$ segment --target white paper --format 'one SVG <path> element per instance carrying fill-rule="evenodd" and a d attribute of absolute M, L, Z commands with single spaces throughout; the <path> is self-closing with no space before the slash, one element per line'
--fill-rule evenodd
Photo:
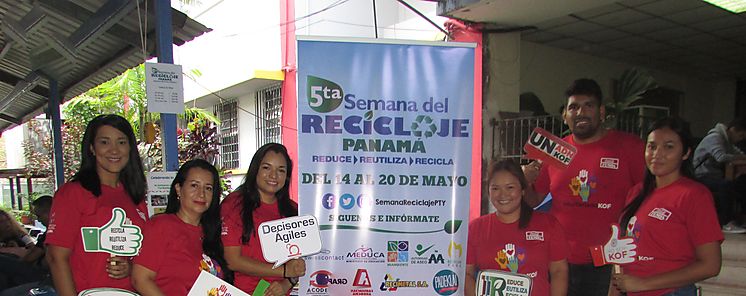
<path fill-rule="evenodd" d="M 187 295 L 188 296 L 222 295 L 241 296 L 250 296 L 249 294 L 242 291 L 219 278 L 203 270 L 200 274 Z"/>
<path fill-rule="evenodd" d="M 145 75 L 147 103 L 148 112 L 167 113 L 171 113 L 175 114 L 184 112 L 184 98 L 182 69 L 181 65 L 158 63 L 145 63 Z"/>

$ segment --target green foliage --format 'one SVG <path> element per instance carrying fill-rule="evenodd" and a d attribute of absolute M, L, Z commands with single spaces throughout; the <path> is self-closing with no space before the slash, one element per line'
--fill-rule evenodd
<path fill-rule="evenodd" d="M 658 84 L 654 77 L 647 70 L 639 68 L 631 68 L 624 71 L 615 85 L 613 101 L 605 103 L 607 114 L 607 121 L 608 121 L 615 125 L 623 110 L 631 104 L 642 97 L 647 91 L 657 88 Z"/>
<path fill-rule="evenodd" d="M 47 121 L 34 120 L 30 120 L 28 124 L 30 131 L 34 136 L 30 137 L 22 143 L 25 160 L 30 175 L 39 175 L 46 176 L 46 182 L 49 184 L 54 184 L 54 170 L 53 147 L 52 139 L 48 129 L 43 126 Z M 62 136 L 64 177 L 66 181 L 70 179 L 79 168 L 80 160 L 80 145 L 84 131 L 84 125 L 73 123 L 81 119 L 76 119 L 67 123 L 62 125 Z"/>
<path fill-rule="evenodd" d="M 206 160 L 214 165 L 220 174 L 221 180 L 222 195 L 225 196 L 230 192 L 230 183 L 228 179 L 230 173 L 222 169 L 219 163 L 217 163 L 217 157 L 220 152 L 220 144 L 217 132 L 217 125 L 209 119 L 205 117 L 194 116 L 184 129 L 177 130 L 178 137 L 179 163 L 180 165 L 189 160 L 198 158 Z M 153 144 L 140 143 L 138 148 L 143 158 L 144 165 L 148 171 L 162 171 L 163 166 L 162 149 L 162 141 L 160 135 L 160 129 L 156 125 L 156 138 Z"/>
<path fill-rule="evenodd" d="M 125 118 L 131 123 L 138 141 L 138 148 L 147 171 L 162 170 L 161 138 L 157 136 L 155 142 L 151 144 L 144 143 L 144 126 L 152 122 L 158 122 L 160 114 L 147 112 L 147 101 L 145 87 L 145 69 L 143 63 L 71 100 L 63 106 L 62 112 L 65 122 L 62 129 L 65 176 L 66 181 L 78 170 L 80 161 L 80 145 L 87 123 L 99 114 L 116 114 Z M 180 134 L 178 141 L 180 162 L 197 157 L 213 162 L 219 152 L 219 144 L 217 134 L 217 127 L 220 123 L 216 116 L 209 111 L 197 108 L 186 108 L 184 113 L 177 116 L 181 119 L 190 123 L 187 131 Z M 39 126 L 32 126 L 32 130 L 39 135 L 44 149 L 34 149 L 35 142 L 24 143 L 24 155 L 30 168 L 34 174 L 43 174 L 49 176 L 49 180 L 53 182 L 53 149 L 49 132 Z M 196 69 L 190 72 L 197 77 L 202 74 Z"/>

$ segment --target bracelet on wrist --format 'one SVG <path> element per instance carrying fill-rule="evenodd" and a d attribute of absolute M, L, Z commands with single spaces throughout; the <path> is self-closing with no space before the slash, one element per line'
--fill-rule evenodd
<path fill-rule="evenodd" d="M 297 278 L 289 277 L 285 277 L 291 285 L 291 287 L 296 285 L 298 283 L 298 279 Z"/>

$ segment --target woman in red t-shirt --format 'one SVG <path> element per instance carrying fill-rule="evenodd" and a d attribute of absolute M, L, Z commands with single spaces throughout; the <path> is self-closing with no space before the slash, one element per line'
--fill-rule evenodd
<path fill-rule="evenodd" d="M 235 272 L 234 286 L 252 295 L 260 278 L 270 282 L 270 287 L 266 290 L 265 295 L 274 296 L 286 295 L 297 282 L 297 277 L 305 275 L 305 262 L 301 259 L 294 259 L 287 262 L 280 268 L 272 269 L 273 265 L 265 261 L 257 234 L 257 227 L 264 222 L 297 215 L 297 204 L 290 199 L 289 188 L 290 178 L 292 174 L 292 163 L 285 147 L 274 142 L 260 147 L 253 157 L 243 183 L 237 190 L 229 195 L 221 204 L 221 215 L 223 219 L 222 239 L 225 257 L 229 269 Z"/>
<path fill-rule="evenodd" d="M 538 296 L 563 296 L 567 294 L 568 280 L 568 270 L 567 257 L 570 250 L 563 231 L 557 220 L 549 214 L 536 212 L 525 203 L 524 197 L 527 181 L 519 165 L 509 160 L 491 164 L 487 172 L 489 198 L 497 213 L 481 216 L 470 223 L 467 250 L 465 295 L 475 295 L 476 278 L 480 270 L 498 270 L 525 275 L 532 279 L 530 294 Z"/>
<path fill-rule="evenodd" d="M 721 252 L 720 243 L 723 238 L 718 222 L 711 193 L 706 187 L 692 179 L 691 156 L 692 152 L 691 137 L 686 123 L 679 119 L 665 118 L 654 123 L 648 136 L 645 151 L 645 159 L 647 168 L 643 182 L 630 190 L 621 223 L 627 226 L 627 235 L 633 238 L 637 247 L 635 262 L 624 264 L 622 274 L 613 274 L 611 284 L 617 289 L 610 289 L 610 295 L 616 295 L 622 292 L 633 295 L 696 295 L 695 283 L 718 274 L 721 266 Z"/>
<path fill-rule="evenodd" d="M 126 119 L 117 115 L 99 115 L 89 122 L 84 133 L 81 149 L 81 162 L 79 171 L 55 193 L 46 240 L 48 246 L 47 257 L 57 293 L 61 296 L 74 296 L 80 291 L 93 288 L 104 287 L 118 288 L 133 291 L 129 278 L 131 267 L 129 257 L 112 256 L 102 252 L 85 252 L 81 230 L 85 227 L 90 230 L 104 226 L 115 216 L 114 212 L 123 213 L 132 224 L 142 227 L 147 219 L 144 197 L 147 188 L 142 163 L 136 145 L 136 140 L 132 127 Z"/>
<path fill-rule="evenodd" d="M 165 213 L 152 218 L 145 226 L 143 243 L 139 254 L 134 260 L 134 266 L 132 274 L 132 284 L 142 296 L 182 296 L 188 293 L 202 270 L 209 272 L 232 283 L 231 273 L 224 273 L 225 262 L 223 258 L 223 249 L 220 235 L 221 227 L 219 202 L 221 191 L 219 175 L 214 166 L 205 160 L 197 159 L 186 162 L 181 166 L 172 183 L 168 197 L 168 203 Z"/>

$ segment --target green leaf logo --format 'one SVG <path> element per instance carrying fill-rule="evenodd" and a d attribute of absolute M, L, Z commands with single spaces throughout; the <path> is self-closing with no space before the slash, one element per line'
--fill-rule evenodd
<path fill-rule="evenodd" d="M 344 96 L 344 93 L 341 86 L 331 81 L 321 78 L 309 75 L 307 78 L 307 95 L 309 106 L 315 111 L 322 113 L 327 113 L 333 111 L 339 107 Z"/>
<path fill-rule="evenodd" d="M 462 223 L 462 221 L 460 220 L 451 220 L 447 222 L 446 223 L 444 229 L 446 233 L 451 234 L 456 233 L 459 229 Z"/>
<path fill-rule="evenodd" d="M 373 111 L 369 111 L 367 112 L 366 112 L 364 116 L 366 120 L 371 120 L 373 117 Z"/>

